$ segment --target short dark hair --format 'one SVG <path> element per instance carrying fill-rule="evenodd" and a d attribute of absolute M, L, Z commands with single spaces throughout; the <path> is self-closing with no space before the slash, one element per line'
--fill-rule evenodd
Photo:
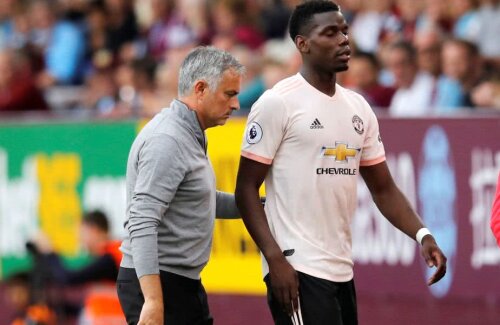
<path fill-rule="evenodd" d="M 295 41 L 296 36 L 302 34 L 307 33 L 303 30 L 308 26 L 312 19 L 315 14 L 333 11 L 340 11 L 340 7 L 335 3 L 331 1 L 319 0 L 312 1 L 308 1 L 300 5 L 298 5 L 292 13 L 289 22 L 289 34 L 293 41 Z"/>
<path fill-rule="evenodd" d="M 95 211 L 91 211 L 84 214 L 82 219 L 82 223 L 94 226 L 106 233 L 109 231 L 109 222 L 107 217 L 104 212 L 97 210 L 93 210 Z"/>

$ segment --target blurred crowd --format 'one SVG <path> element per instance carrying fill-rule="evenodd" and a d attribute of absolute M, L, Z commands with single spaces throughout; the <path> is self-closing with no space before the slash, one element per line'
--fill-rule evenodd
<path fill-rule="evenodd" d="M 169 104 L 177 94 L 177 81 L 179 66 L 187 52 L 197 45 L 211 45 L 231 51 L 247 68 L 240 99 L 242 111 L 248 110 L 256 99 L 279 80 L 298 72 L 300 57 L 286 32 L 290 12 L 301 0 L 0 0 L 0 112 L 14 114 L 25 111 L 40 111 L 44 114 L 99 118 L 150 117 Z M 338 83 L 363 94 L 372 106 L 396 116 L 424 116 L 452 113 L 465 110 L 500 111 L 500 0 L 337 0 L 350 26 L 349 36 L 353 51 L 349 71 L 339 75 Z"/>
<path fill-rule="evenodd" d="M 97 210 L 83 213 L 79 228 L 79 243 L 84 254 L 80 256 L 88 261 L 79 266 L 68 267 L 68 263 L 63 256 L 55 252 L 53 245 L 48 234 L 42 231 L 28 241 L 26 247 L 32 262 L 32 268 L 27 271 L 13 273 L 2 281 L 0 291 L 4 309 L 0 320 L 0 324 L 22 325 L 91 324 L 124 324 L 125 320 L 118 299 L 115 282 L 117 277 L 122 255 L 119 249 L 121 241 L 111 239 L 109 219 L 106 214 Z"/>

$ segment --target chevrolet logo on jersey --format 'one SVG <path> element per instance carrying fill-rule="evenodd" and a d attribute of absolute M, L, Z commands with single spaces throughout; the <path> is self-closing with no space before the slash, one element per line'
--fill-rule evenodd
<path fill-rule="evenodd" d="M 321 154 L 322 156 L 327 157 L 334 158 L 336 162 L 347 163 L 349 158 L 355 158 L 358 152 L 360 152 L 360 148 L 349 147 L 348 144 L 343 143 L 339 142 L 336 142 L 335 147 L 322 147 Z"/>

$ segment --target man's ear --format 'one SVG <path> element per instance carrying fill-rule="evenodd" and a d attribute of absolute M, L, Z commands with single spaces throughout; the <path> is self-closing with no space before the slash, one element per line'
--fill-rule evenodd
<path fill-rule="evenodd" d="M 295 44 L 298 50 L 302 53 L 308 53 L 309 51 L 309 42 L 305 37 L 301 35 L 297 35 L 295 38 Z"/>
<path fill-rule="evenodd" d="M 194 92 L 197 98 L 199 98 L 203 97 L 206 92 L 208 85 L 206 81 L 204 80 L 197 80 L 194 85 Z"/>

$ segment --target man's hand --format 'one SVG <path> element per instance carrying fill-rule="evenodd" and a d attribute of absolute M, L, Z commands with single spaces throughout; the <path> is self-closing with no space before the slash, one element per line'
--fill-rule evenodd
<path fill-rule="evenodd" d="M 428 283 L 429 286 L 439 281 L 446 273 L 446 267 L 447 259 L 440 249 L 432 236 L 433 235 L 426 235 L 422 240 L 422 244 L 421 253 L 426 262 L 429 268 L 430 267 L 436 266 L 437 268 L 436 272 L 429 278 Z"/>
<path fill-rule="evenodd" d="M 139 277 L 142 294 L 143 293 L 145 301 L 142 308 L 138 325 L 163 325 L 164 319 L 164 310 L 162 288 L 161 282 L 159 274 L 150 274 Z"/>
<path fill-rule="evenodd" d="M 145 301 L 142 308 L 138 325 L 163 325 L 164 319 L 164 309 L 162 301 L 149 299 Z"/>
<path fill-rule="evenodd" d="M 268 260 L 270 281 L 273 293 L 276 298 L 285 311 L 290 315 L 297 311 L 298 305 L 298 292 L 299 284 L 298 275 L 294 268 L 290 265 L 284 256 L 281 256 L 274 259 Z"/>

